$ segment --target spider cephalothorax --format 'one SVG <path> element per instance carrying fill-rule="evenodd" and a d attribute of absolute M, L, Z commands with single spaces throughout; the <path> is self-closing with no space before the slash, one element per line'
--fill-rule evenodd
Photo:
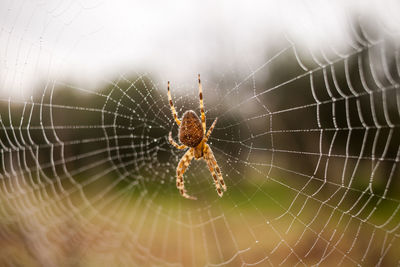
<path fill-rule="evenodd" d="M 196 160 L 203 158 L 207 163 L 209 169 L 213 177 L 217 192 L 220 197 L 224 194 L 222 190 L 226 191 L 226 186 L 223 179 L 222 174 L 211 149 L 207 143 L 209 137 L 216 124 L 217 120 L 216 118 L 206 134 L 206 124 L 200 75 L 198 75 L 201 119 L 197 116 L 195 112 L 191 110 L 185 112 L 181 120 L 179 120 L 173 103 L 170 91 L 170 84 L 168 81 L 168 94 L 169 102 L 173 116 L 179 128 L 179 140 L 183 145 L 177 144 L 172 138 L 171 131 L 169 134 L 169 142 L 178 149 L 184 149 L 189 148 L 180 161 L 177 167 L 177 176 L 176 185 L 181 195 L 186 198 L 191 199 L 196 199 L 196 198 L 188 195 L 184 187 L 183 175 L 194 156 Z"/>

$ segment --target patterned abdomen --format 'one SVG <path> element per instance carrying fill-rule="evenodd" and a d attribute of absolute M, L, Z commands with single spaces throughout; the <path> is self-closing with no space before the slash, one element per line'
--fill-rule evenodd
<path fill-rule="evenodd" d="M 179 131 L 179 136 L 180 142 L 190 147 L 195 147 L 202 141 L 203 137 L 203 131 L 201 122 L 199 118 L 195 112 L 191 110 L 185 112 L 181 120 L 181 123 Z"/>

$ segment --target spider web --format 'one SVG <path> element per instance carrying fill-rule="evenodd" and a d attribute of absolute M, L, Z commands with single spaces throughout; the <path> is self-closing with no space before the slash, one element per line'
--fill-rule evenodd
<path fill-rule="evenodd" d="M 208 128 L 217 116 L 218 122 L 209 141 L 223 173 L 228 189 L 222 198 L 218 197 L 210 174 L 204 161 L 193 161 L 183 178 L 189 194 L 198 197 L 197 201 L 182 199 L 175 186 L 175 169 L 184 152 L 174 149 L 168 142 L 169 131 L 177 141 L 177 129 L 167 102 L 166 81 L 150 73 L 120 72 L 116 79 L 105 79 L 94 90 L 61 77 L 49 78 L 26 98 L 4 97 L 0 99 L 0 145 L 1 149 L 0 180 L 0 222 L 1 262 L 7 265 L 66 265 L 78 263 L 84 265 L 154 265 L 158 266 L 285 265 L 399 265 L 400 192 L 399 187 L 400 135 L 400 51 L 397 33 L 383 25 L 383 31 L 349 20 L 350 36 L 344 49 L 328 45 L 321 49 L 309 49 L 292 40 L 289 34 L 281 35 L 283 42 L 268 53 L 260 55 L 258 64 L 247 64 L 247 71 L 230 71 L 202 78 Z M 172 95 L 179 115 L 188 109 L 199 110 L 195 72 L 189 85 L 172 82 Z M 4 26 L 1 33 L 4 39 L 9 31 L 8 47 L 17 39 L 20 43 L 16 65 L 21 64 L 30 56 L 22 54 L 25 45 L 36 51 L 38 43 L 16 38 L 11 28 Z M 3 89 L 8 79 L 21 88 L 25 69 L 20 73 L 6 70 L 11 63 L 5 60 Z M 50 12 L 58 23 L 57 14 L 68 14 L 69 6 L 58 7 Z"/>

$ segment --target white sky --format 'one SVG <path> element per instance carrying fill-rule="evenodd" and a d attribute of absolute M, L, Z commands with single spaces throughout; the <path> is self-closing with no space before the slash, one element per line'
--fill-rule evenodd
<path fill-rule="evenodd" d="M 396 1 L 246 1 L 217 1 L 213 0 L 193 1 L 176 0 L 168 1 L 155 0 L 147 1 L 117 0 L 112 1 L 18 0 L 1 0 L 0 5 L 0 95 L 29 95 L 38 84 L 48 80 L 73 80 L 80 83 L 94 84 L 101 79 L 112 77 L 126 71 L 147 71 L 164 79 L 174 80 L 178 83 L 189 79 L 193 80 L 199 72 L 205 75 L 209 72 L 225 68 L 231 64 L 237 69 L 245 71 L 246 65 L 236 63 L 256 64 L 255 59 L 265 57 L 265 51 L 276 45 L 276 37 L 285 32 L 294 43 L 314 47 L 328 44 L 339 46 L 349 41 L 347 18 L 354 13 L 364 16 L 376 16 L 390 28 L 400 30 L 400 4 Z"/>

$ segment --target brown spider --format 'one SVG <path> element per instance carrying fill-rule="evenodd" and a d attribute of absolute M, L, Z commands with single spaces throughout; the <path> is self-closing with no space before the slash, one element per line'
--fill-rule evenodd
<path fill-rule="evenodd" d="M 184 185 L 183 176 L 193 157 L 197 160 L 203 158 L 207 163 L 209 169 L 213 177 L 217 192 L 221 198 L 223 194 L 222 187 L 225 192 L 227 188 L 223 179 L 222 174 L 211 149 L 207 143 L 206 143 L 218 119 L 216 118 L 206 134 L 206 124 L 203 100 L 201 80 L 200 79 L 200 74 L 198 75 L 199 91 L 201 118 L 201 122 L 197 115 L 193 110 L 189 110 L 184 113 L 181 122 L 178 118 L 172 99 L 170 91 L 170 83 L 168 80 L 168 97 L 171 110 L 174 118 L 179 128 L 179 139 L 182 145 L 177 144 L 172 138 L 172 132 L 169 133 L 169 142 L 178 149 L 183 149 L 190 148 L 183 156 L 178 164 L 176 172 L 177 174 L 176 185 L 181 195 L 186 198 L 195 200 L 197 198 L 187 195 Z"/>

